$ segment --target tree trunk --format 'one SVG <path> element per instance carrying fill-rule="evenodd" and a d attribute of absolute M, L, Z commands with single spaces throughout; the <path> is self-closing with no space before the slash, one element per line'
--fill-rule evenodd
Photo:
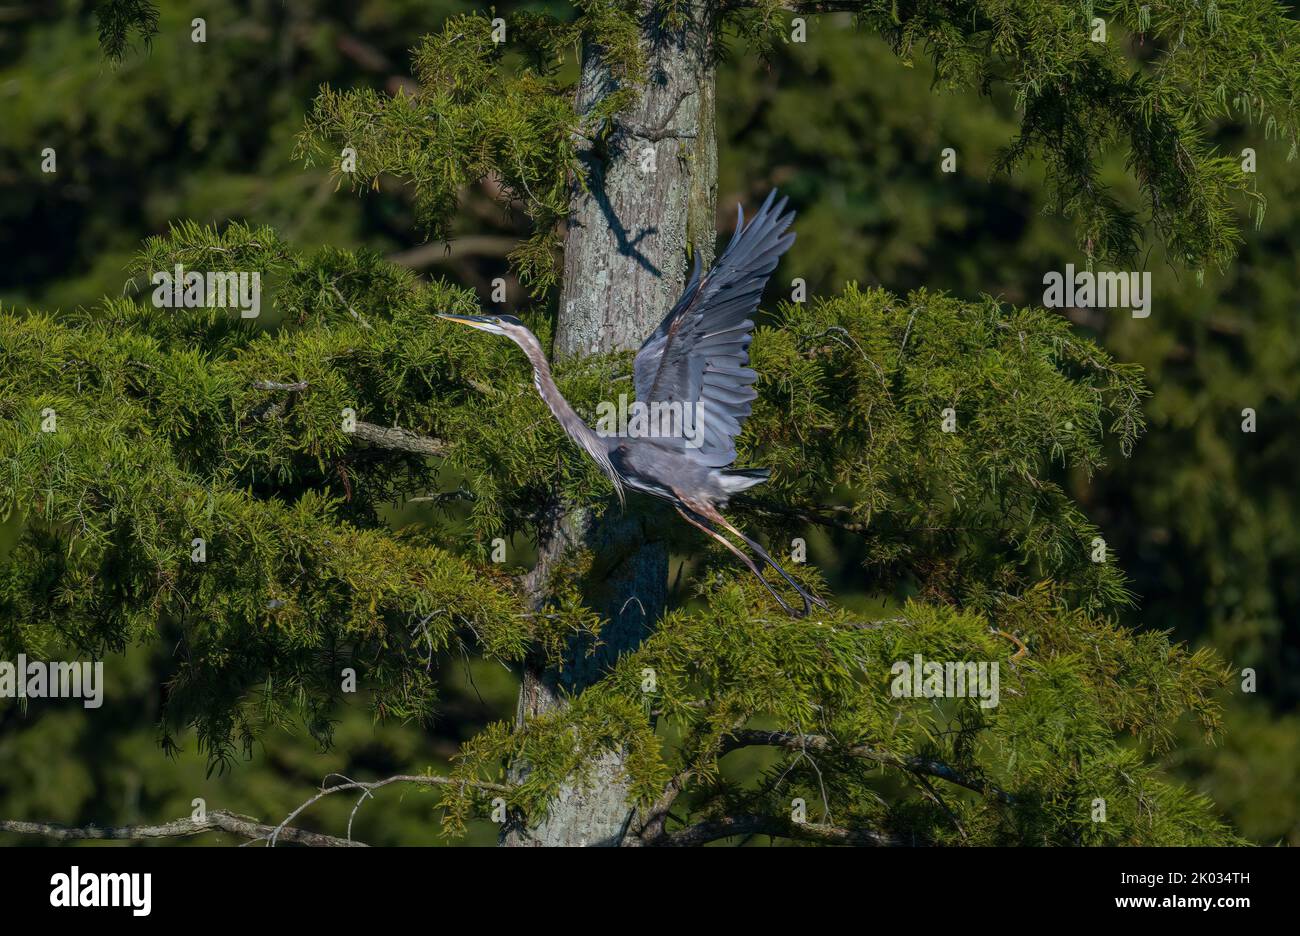
<path fill-rule="evenodd" d="M 606 143 L 586 153 L 586 190 L 574 184 L 564 255 L 564 275 L 554 353 L 556 359 L 637 348 L 680 296 L 688 271 L 687 248 L 701 252 L 705 265 L 712 261 L 715 235 L 717 172 L 712 45 L 713 3 L 697 3 L 685 28 L 667 28 L 643 1 L 642 42 L 650 65 L 639 103 L 620 117 Z M 664 609 L 667 595 L 667 549 L 649 535 L 635 495 L 623 513 L 615 505 L 598 521 L 582 511 L 557 509 L 555 522 L 541 536 L 539 560 L 531 582 L 535 600 L 544 596 L 552 567 L 570 546 L 586 546 L 599 561 L 590 578 L 587 600 L 606 620 L 600 652 L 588 657 L 586 643 L 574 642 L 562 674 L 542 669 L 536 662 L 526 667 L 518 708 L 519 721 L 562 706 L 561 690 L 578 691 L 597 680 L 612 660 L 640 644 Z M 543 846 L 617 845 L 631 818 L 620 753 L 612 751 L 596 764 L 586 784 L 563 788 L 544 820 L 506 832 L 503 844 Z M 615 86 L 598 47 L 584 46 L 577 107 L 584 114 Z"/>

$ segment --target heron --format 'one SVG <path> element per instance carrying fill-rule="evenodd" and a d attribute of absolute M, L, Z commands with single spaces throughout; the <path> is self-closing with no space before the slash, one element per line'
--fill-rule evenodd
<path fill-rule="evenodd" d="M 678 405 L 700 415 L 701 430 L 688 440 L 685 435 L 620 437 L 598 435 L 574 410 L 558 389 L 538 338 L 513 315 L 439 315 L 444 319 L 512 339 L 531 361 L 537 391 L 568 436 L 592 458 L 623 500 L 625 487 L 671 503 L 684 519 L 737 555 L 785 611 L 796 617 L 806 616 L 813 606 L 829 607 L 790 576 L 761 545 L 729 522 L 721 513 L 732 496 L 767 481 L 770 469 L 731 467 L 736 459 L 735 440 L 756 396 L 757 373 L 748 366 L 754 314 L 768 278 L 796 235 L 787 232 L 795 217 L 774 189 L 747 225 L 741 204 L 735 233 L 717 263 L 703 276 L 698 250 L 691 277 L 680 298 L 635 355 L 633 379 L 638 403 Z M 750 557 L 721 533 L 720 527 L 739 538 L 799 594 L 804 608 L 797 612 L 775 589 Z"/>

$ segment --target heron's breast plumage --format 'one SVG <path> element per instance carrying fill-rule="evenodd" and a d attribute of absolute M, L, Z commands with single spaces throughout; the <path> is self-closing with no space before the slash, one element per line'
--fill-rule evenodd
<path fill-rule="evenodd" d="M 703 500 L 723 507 L 736 488 L 726 482 L 724 471 L 703 464 L 688 455 L 681 443 L 667 445 L 656 439 L 633 438 L 621 440 L 610 452 L 611 462 L 630 488 L 674 502 L 683 498 Z"/>

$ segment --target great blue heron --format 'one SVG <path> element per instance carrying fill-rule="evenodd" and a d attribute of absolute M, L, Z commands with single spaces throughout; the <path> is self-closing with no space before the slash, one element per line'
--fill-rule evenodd
<path fill-rule="evenodd" d="M 531 360 L 536 388 L 567 434 L 592 457 L 623 499 L 624 486 L 666 500 L 689 522 L 734 552 L 789 614 L 804 617 L 813 605 L 828 607 L 785 572 L 760 545 L 727 521 L 720 512 L 732 495 L 762 483 L 769 475 L 769 469 L 730 469 L 736 455 L 734 440 L 756 397 L 756 373 L 747 366 L 755 311 L 767 279 L 796 236 L 787 232 L 795 213 L 782 213 L 787 199 L 776 202 L 774 190 L 747 226 L 740 206 L 735 234 L 715 266 L 702 277 L 698 251 L 692 276 L 679 300 L 634 357 L 634 383 L 638 403 L 678 405 L 697 414 L 703 426 L 689 441 L 683 434 L 667 437 L 601 437 L 578 416 L 557 388 L 537 337 L 517 318 L 509 315 L 443 315 L 439 317 L 511 338 Z M 740 538 L 798 592 L 804 604 L 798 613 L 771 586 L 752 559 L 719 532 L 719 525 Z"/>

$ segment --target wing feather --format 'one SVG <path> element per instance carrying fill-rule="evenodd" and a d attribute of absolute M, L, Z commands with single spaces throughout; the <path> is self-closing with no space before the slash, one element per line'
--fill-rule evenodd
<path fill-rule="evenodd" d="M 698 252 L 693 273 L 680 299 L 635 355 L 634 380 L 638 401 L 702 405 L 704 445 L 685 449 L 693 458 L 708 466 L 723 468 L 735 460 L 734 440 L 751 409 L 757 375 L 748 365 L 754 315 L 767 281 L 783 253 L 794 243 L 795 235 L 787 231 L 794 219 L 794 212 L 783 212 L 788 199 L 777 201 L 774 189 L 749 223 L 745 223 L 743 207 L 738 207 L 737 229 L 715 266 L 702 276 Z"/>

